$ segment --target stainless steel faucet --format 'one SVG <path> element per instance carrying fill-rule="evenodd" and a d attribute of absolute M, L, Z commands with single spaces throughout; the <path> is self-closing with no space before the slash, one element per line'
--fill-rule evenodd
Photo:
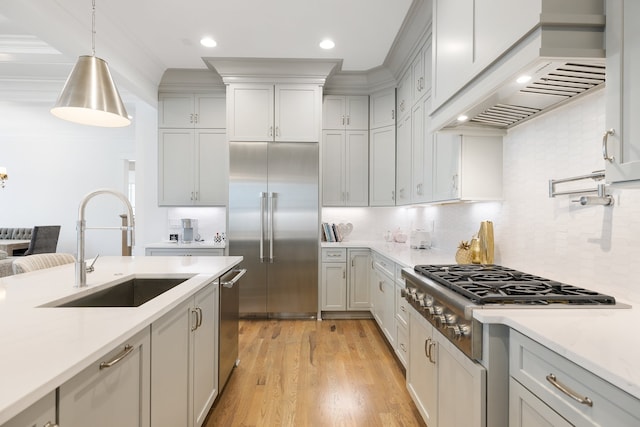
<path fill-rule="evenodd" d="M 84 196 L 79 207 L 79 214 L 77 224 L 77 257 L 75 267 L 76 287 L 86 287 L 86 275 L 87 271 L 85 263 L 85 229 L 107 229 L 128 230 L 128 242 L 130 246 L 134 246 L 134 240 L 135 230 L 133 209 L 129 201 L 125 195 L 117 191 L 109 189 L 98 189 Z M 118 198 L 124 203 L 127 208 L 127 225 L 119 227 L 86 227 L 85 210 L 88 201 L 100 194 L 110 194 Z"/>

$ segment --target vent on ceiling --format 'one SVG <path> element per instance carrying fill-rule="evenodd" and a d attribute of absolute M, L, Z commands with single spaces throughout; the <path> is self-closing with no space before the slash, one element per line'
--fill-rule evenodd
<path fill-rule="evenodd" d="M 580 95 L 605 83 L 606 71 L 604 64 L 584 64 L 569 62 L 561 65 L 529 84 L 512 97 L 514 102 L 504 102 L 493 105 L 475 116 L 470 121 L 478 124 L 502 127 L 511 127 L 551 107 L 556 106 L 576 96 Z"/>

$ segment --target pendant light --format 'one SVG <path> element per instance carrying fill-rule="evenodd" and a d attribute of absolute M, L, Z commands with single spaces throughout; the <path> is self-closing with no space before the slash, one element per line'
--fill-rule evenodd
<path fill-rule="evenodd" d="M 92 55 L 79 56 L 78 60 L 71 72 L 55 105 L 51 110 L 52 114 L 62 119 L 82 124 L 106 127 L 124 127 L 131 123 L 121 98 L 109 71 L 106 61 L 95 56 L 95 0 L 92 0 Z"/>

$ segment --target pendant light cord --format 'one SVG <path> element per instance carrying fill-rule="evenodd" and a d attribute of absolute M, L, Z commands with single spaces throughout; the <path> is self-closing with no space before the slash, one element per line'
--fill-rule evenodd
<path fill-rule="evenodd" d="M 95 28 L 95 0 L 92 0 L 92 56 L 96 57 L 95 56 L 95 37 L 96 33 Z"/>

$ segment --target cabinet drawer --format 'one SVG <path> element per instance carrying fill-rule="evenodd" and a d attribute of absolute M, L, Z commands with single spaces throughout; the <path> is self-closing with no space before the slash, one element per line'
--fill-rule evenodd
<path fill-rule="evenodd" d="M 347 262 L 347 253 L 346 248 L 322 248 L 322 262 Z"/>
<path fill-rule="evenodd" d="M 408 303 L 406 299 L 401 295 L 401 291 L 405 287 L 396 283 L 396 288 L 397 292 L 396 297 L 396 311 L 395 309 L 396 316 L 396 320 L 400 323 L 405 327 L 408 327 L 409 317 Z"/>
<path fill-rule="evenodd" d="M 400 323 L 396 321 L 397 337 L 397 342 L 396 353 L 399 359 L 405 368 L 407 367 L 407 363 L 409 355 L 409 339 L 408 328 Z"/>
<path fill-rule="evenodd" d="M 510 330 L 510 375 L 559 414 L 574 425 L 596 425 L 635 426 L 640 425 L 640 400 L 637 399 L 583 368 L 516 331 Z M 575 399 L 589 399 L 593 405 L 579 402 Z M 558 387 L 552 384 L 554 377 Z M 561 391 L 559 387 L 564 387 L 567 392 Z M 567 393 L 572 393 L 576 398 L 570 397 Z"/>
<path fill-rule="evenodd" d="M 395 263 L 388 259 L 374 252 L 373 259 L 374 268 L 385 274 L 390 278 L 394 278 L 395 274 Z"/>
<path fill-rule="evenodd" d="M 224 256 L 224 248 L 193 249 L 181 249 L 177 248 L 173 249 L 157 248 L 146 248 L 145 253 L 146 256 Z"/>

